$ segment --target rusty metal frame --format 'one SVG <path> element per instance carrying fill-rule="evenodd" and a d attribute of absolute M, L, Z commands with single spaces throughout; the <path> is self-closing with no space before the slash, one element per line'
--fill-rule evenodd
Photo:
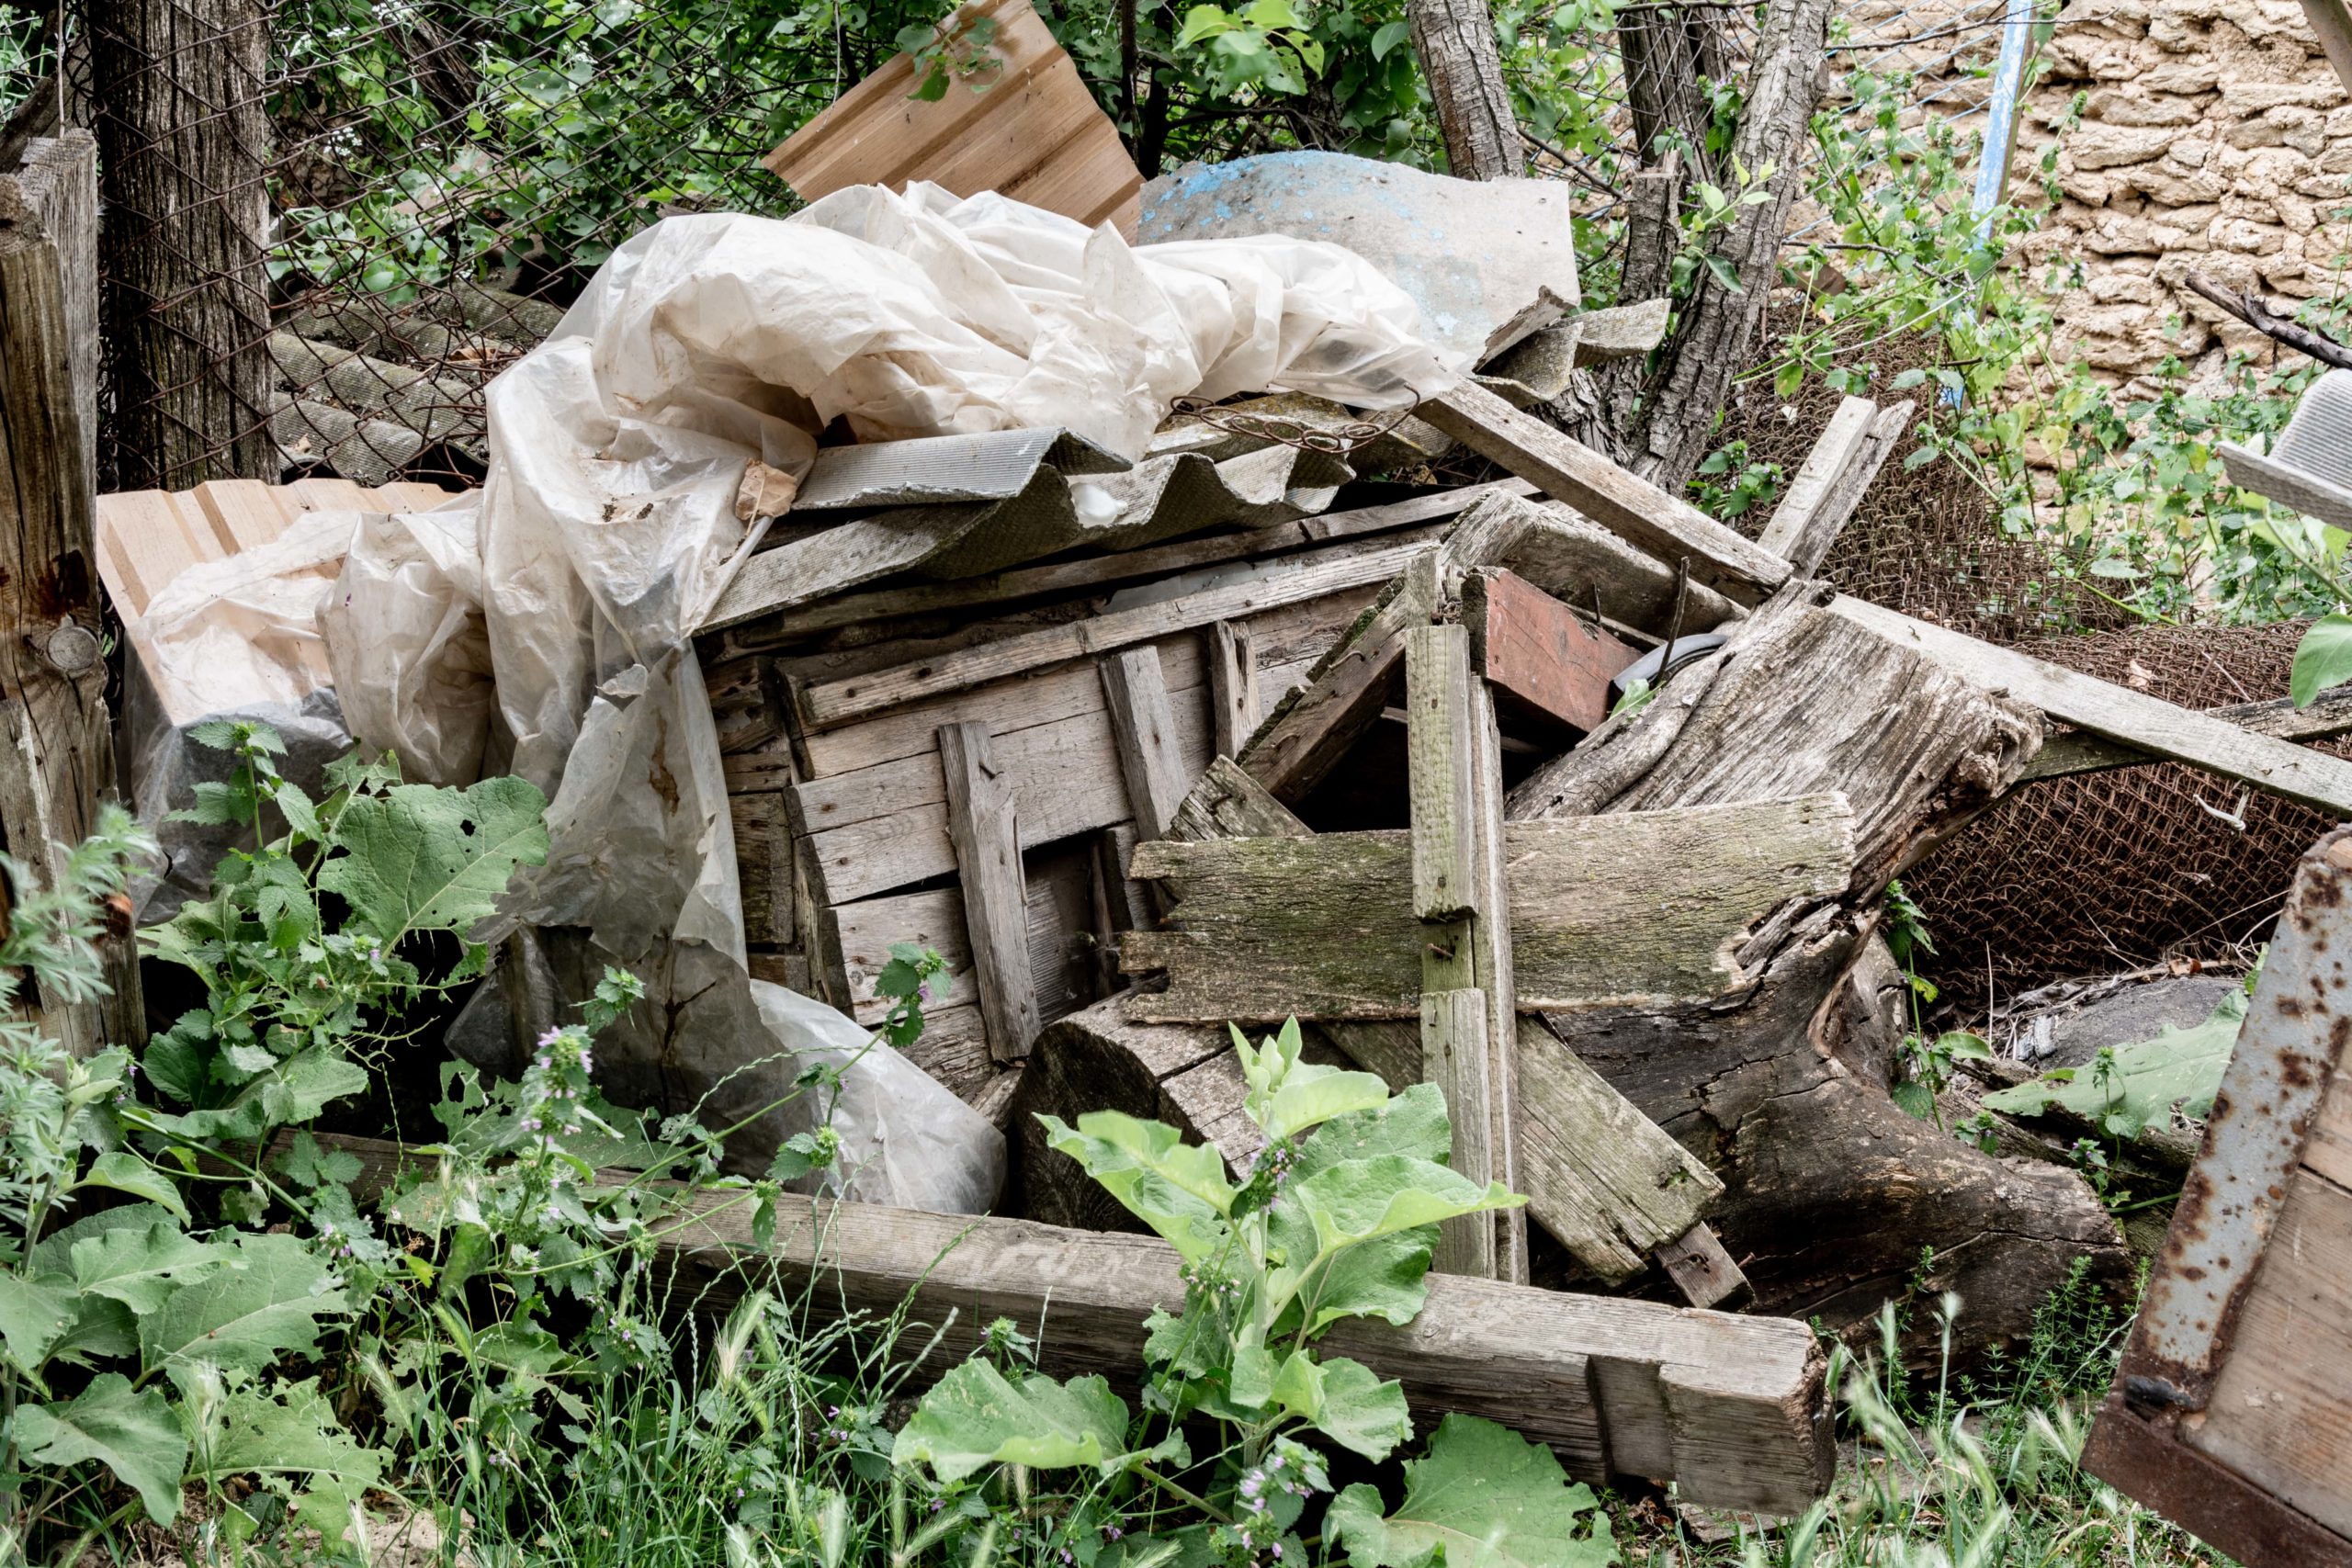
<path fill-rule="evenodd" d="M 2352 827 L 2325 836 L 2298 867 L 2242 1032 L 2208 1122 L 2204 1146 L 2186 1182 L 2115 1382 L 2082 1457 L 2085 1469 L 2181 1524 L 2218 1549 L 2264 1568 L 2336 1568 L 2352 1560 L 2352 1542 L 2278 1500 L 2179 1439 L 2183 1421 L 2205 1410 L 2320 1108 L 2352 1036 Z"/>

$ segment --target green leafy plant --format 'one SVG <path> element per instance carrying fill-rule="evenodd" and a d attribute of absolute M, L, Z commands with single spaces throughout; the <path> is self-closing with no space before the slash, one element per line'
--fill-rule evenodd
<path fill-rule="evenodd" d="M 1136 1412 L 1098 1376 L 1062 1382 L 981 1355 L 956 1369 L 924 1399 L 894 1440 L 893 1459 L 953 1487 L 984 1475 L 1075 1472 L 1096 1507 L 1115 1505 L 1125 1521 L 1119 1561 L 1305 1561 L 1307 1513 L 1331 1489 L 1324 1443 L 1373 1461 L 1390 1458 L 1413 1433 L 1401 1388 L 1350 1359 L 1320 1355 L 1315 1343 L 1333 1324 L 1359 1316 L 1406 1324 L 1419 1313 L 1438 1224 L 1523 1202 L 1497 1183 L 1481 1187 L 1445 1166 L 1451 1134 L 1441 1093 L 1426 1084 L 1392 1098 L 1377 1077 L 1306 1063 L 1295 1021 L 1257 1046 L 1233 1032 L 1248 1087 L 1244 1109 L 1267 1143 L 1244 1180 L 1233 1181 L 1214 1147 L 1185 1144 L 1172 1128 L 1114 1112 L 1091 1112 L 1073 1126 L 1042 1116 L 1050 1142 L 1177 1250 L 1186 1288 L 1182 1312 L 1149 1318 L 1143 1404 Z M 1321 1509 L 1322 1546 L 1365 1568 L 1419 1562 L 1442 1545 L 1451 1563 L 1594 1565 L 1613 1562 L 1613 1548 L 1589 1489 L 1568 1485 L 1551 1453 L 1493 1424 L 1456 1416 L 1442 1423 L 1394 1510 L 1369 1483 L 1351 1483 Z M 1204 1419 L 1224 1436 L 1215 1452 L 1194 1456 L 1184 1427 Z"/>
<path fill-rule="evenodd" d="M 194 807 L 178 815 L 202 824 L 244 828 L 255 847 L 232 851 L 216 867 L 212 897 L 189 902 L 171 922 L 144 933 L 146 952 L 199 976 L 207 998 L 150 1043 L 142 1062 L 152 1085 L 187 1111 L 157 1119 L 157 1128 L 187 1137 L 257 1139 L 272 1127 L 310 1119 L 332 1100 L 363 1091 L 369 1081 L 361 1058 L 401 1039 L 396 1019 L 408 1005 L 478 976 L 486 953 L 465 934 L 487 916 L 517 865 L 542 863 L 547 849 L 543 795 L 526 780 L 499 776 L 459 790 L 401 784 L 395 761 L 346 757 L 328 768 L 329 795 L 319 802 L 277 772 L 283 741 L 259 723 L 216 721 L 192 732 L 198 742 L 232 753 L 235 762 L 228 780 L 198 784 Z M 429 978 L 419 960 L 435 948 L 456 960 Z"/>
<path fill-rule="evenodd" d="M 2117 1142 L 2131 1142 L 2150 1127 L 2168 1127 L 2176 1114 L 2194 1120 L 2208 1114 L 2247 1011 L 2250 983 L 2228 993 L 2204 1021 L 2188 1030 L 2167 1025 L 2152 1040 L 2101 1049 L 2088 1070 L 2064 1068 L 1984 1098 L 1986 1108 L 2013 1115 L 2040 1116 L 2058 1110 L 2071 1113 Z"/>

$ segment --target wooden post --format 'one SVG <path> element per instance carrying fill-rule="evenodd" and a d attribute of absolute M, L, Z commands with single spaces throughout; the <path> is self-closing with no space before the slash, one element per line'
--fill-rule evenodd
<path fill-rule="evenodd" d="M 113 790 L 114 769 L 93 531 L 96 509 L 96 247 L 98 204 L 95 143 L 85 130 L 30 143 L 19 167 L 0 176 L 0 829 L 9 853 L 52 882 L 62 871 L 64 850 L 87 833 L 98 801 Z M 81 1054 L 107 1042 L 137 1043 L 145 1037 L 135 953 L 125 942 L 109 957 L 108 978 L 115 995 L 92 1007 L 47 1010 L 43 1019 L 68 1048 Z"/>
<path fill-rule="evenodd" d="M 1408 627 L 1405 642 L 1414 914 L 1423 923 L 1420 1012 L 1424 1078 L 1443 1088 L 1453 1124 L 1453 1167 L 1473 1180 L 1516 1183 L 1512 1116 L 1517 1019 L 1510 973 L 1508 892 L 1503 884 L 1499 744 L 1487 692 L 1471 673 L 1468 633 L 1457 624 Z M 1445 1271 L 1522 1280 L 1526 1273 L 1524 1224 L 1505 1224 L 1503 1215 L 1480 1214 L 1446 1224 L 1434 1266 Z"/>
<path fill-rule="evenodd" d="M 1160 838 L 1190 786 L 1177 746 L 1175 728 L 1158 650 L 1148 645 L 1123 649 L 1104 658 L 1100 664 L 1120 763 L 1139 837 L 1148 841 Z"/>
<path fill-rule="evenodd" d="M 88 8 L 93 112 L 103 157 L 106 349 L 114 408 L 108 431 L 111 488 L 183 490 L 211 478 L 275 478 L 278 461 L 268 429 L 273 367 L 268 354 L 267 197 L 265 175 L 270 132 L 264 102 L 268 67 L 268 20 L 262 0 L 120 0 Z"/>
<path fill-rule="evenodd" d="M 1260 722 L 1261 709 L 1254 641 L 1247 622 L 1217 621 L 1210 626 L 1208 670 L 1213 716 L 1213 753 L 1227 758 L 1237 758 Z"/>
<path fill-rule="evenodd" d="M 969 722 L 940 727 L 938 740 L 948 800 L 949 833 L 955 848 L 969 945 L 973 954 L 990 1055 L 1001 1063 L 1023 1058 L 1041 1024 L 1028 953 L 1024 877 L 1011 785 L 992 762 L 989 728 Z"/>

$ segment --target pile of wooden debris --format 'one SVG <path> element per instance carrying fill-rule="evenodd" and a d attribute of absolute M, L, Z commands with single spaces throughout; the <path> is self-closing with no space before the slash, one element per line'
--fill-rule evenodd
<path fill-rule="evenodd" d="M 787 542 L 752 561 L 702 639 L 726 748 L 756 969 L 871 1019 L 891 946 L 919 942 L 950 959 L 917 1059 L 1016 1134 L 1015 1212 L 1098 1228 L 1123 1217 L 1034 1134 L 1028 1112 L 1127 1109 L 1216 1142 L 1238 1170 L 1254 1158 L 1227 1027 L 1305 1020 L 1322 1048 L 1391 1079 L 1442 1082 L 1454 1111 L 1457 1165 L 1529 1193 L 1526 1215 L 1463 1224 L 1441 1252 L 1445 1268 L 1507 1280 L 1651 1289 L 1850 1325 L 1907 1292 L 1959 1290 L 1980 1346 L 2017 1335 L 2079 1258 L 2120 1280 L 2128 1259 L 2111 1220 L 2073 1170 L 1994 1156 L 1895 1105 L 1912 1010 L 1878 931 L 1886 884 L 1984 806 L 2028 779 L 2164 756 L 2339 812 L 2352 811 L 2352 765 L 2284 739 L 2331 719 L 2195 714 L 1832 592 L 1810 578 L 1909 412 L 1850 400 L 1753 542 L 1472 383 L 1422 408 L 1385 443 L 1462 444 L 1518 479 L 1250 527 L 1256 517 L 1121 551 L 1051 527 L 979 576 L 936 567 L 1012 502 L 899 488 L 895 510 L 790 513 Z M 1208 456 L 1292 464 L 1316 414 L 1286 400 L 1287 426 L 1219 409 Z M 1100 481 L 1043 449 L 1005 488 L 1035 498 Z M 1163 442 L 1203 444 L 1200 422 L 1175 421 Z M 928 442 L 905 442 L 894 460 L 915 473 Z"/>

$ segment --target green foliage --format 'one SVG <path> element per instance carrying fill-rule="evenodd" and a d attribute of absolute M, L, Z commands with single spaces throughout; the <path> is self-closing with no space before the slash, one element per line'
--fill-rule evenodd
<path fill-rule="evenodd" d="M 1097 1377 L 1065 1382 L 998 1364 L 1007 1350 L 995 1343 L 930 1392 L 895 1440 L 893 1461 L 951 1485 L 995 1473 L 1080 1472 L 1080 1507 L 1113 1501 L 1143 1528 L 1121 1527 L 1123 1562 L 1304 1560 L 1300 1529 L 1331 1483 L 1318 1440 L 1374 1461 L 1389 1458 L 1413 1433 L 1401 1388 L 1352 1359 L 1319 1354 L 1315 1343 L 1334 1323 L 1364 1316 L 1408 1324 L 1418 1313 L 1439 1224 L 1523 1202 L 1497 1183 L 1481 1187 L 1446 1168 L 1451 1134 L 1442 1094 L 1426 1084 L 1392 1098 L 1378 1077 L 1306 1062 L 1295 1020 L 1258 1044 L 1233 1032 L 1246 1086 L 1244 1109 L 1267 1143 L 1244 1181 L 1232 1181 L 1215 1148 L 1184 1143 L 1175 1129 L 1114 1112 L 1087 1113 L 1074 1126 L 1041 1116 L 1049 1141 L 1179 1252 L 1186 1291 L 1182 1313 L 1156 1312 L 1148 1322 L 1143 1406 L 1134 1413 Z M 1345 1535 L 1351 1561 L 1368 1566 L 1419 1560 L 1434 1544 L 1451 1542 L 1450 1562 L 1613 1562 L 1607 1526 L 1588 1489 L 1568 1486 L 1551 1453 L 1491 1423 L 1448 1420 L 1424 1459 L 1408 1469 L 1408 1495 L 1392 1517 L 1373 1485 L 1353 1484 L 1324 1514 L 1327 1546 Z M 1214 1453 L 1194 1456 L 1183 1428 L 1203 1419 L 1224 1436 Z"/>
<path fill-rule="evenodd" d="M 2335 613 L 2321 617 L 2305 632 L 2296 649 L 2290 672 L 2290 695 L 2296 708 L 2308 707 L 2323 692 L 2352 682 L 2352 615 Z"/>
<path fill-rule="evenodd" d="M 2242 986 L 2226 996 L 2204 1022 L 2187 1030 L 2166 1025 L 2155 1039 L 2101 1049 L 2089 1070 L 2058 1069 L 2033 1081 L 1984 1097 L 1985 1107 L 2007 1114 L 2033 1116 L 2068 1111 L 2112 1139 L 2130 1142 L 2150 1126 L 2169 1127 L 2175 1114 L 2199 1120 L 2209 1112 L 2246 1013 L 2249 988 Z"/>
<path fill-rule="evenodd" d="M 1324 1529 L 1329 1542 L 1342 1547 L 1354 1568 L 1410 1568 L 1439 1551 L 1449 1568 L 1604 1568 L 1619 1558 L 1589 1488 L 1568 1484 L 1554 1455 L 1493 1423 L 1456 1414 L 1445 1416 L 1422 1459 L 1406 1463 L 1407 1494 L 1396 1510 L 1385 1516 L 1378 1490 L 1363 1483 L 1350 1486 L 1330 1504 Z"/>

